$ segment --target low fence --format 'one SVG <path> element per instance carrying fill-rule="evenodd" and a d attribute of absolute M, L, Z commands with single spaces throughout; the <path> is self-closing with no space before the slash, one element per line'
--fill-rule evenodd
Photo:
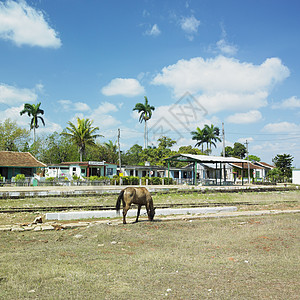
<path fill-rule="evenodd" d="M 194 179 L 190 178 L 174 178 L 176 179 L 165 177 L 166 178 L 154 177 L 146 177 L 124 176 L 126 177 L 106 178 L 102 178 L 91 180 L 87 179 L 81 180 L 68 180 L 64 178 L 53 178 L 49 180 L 42 178 L 39 180 L 35 178 L 25 178 L 25 180 L 6 180 L 0 182 L 0 186 L 17 186 L 21 187 L 34 186 L 108 186 L 131 185 L 174 185 L 172 184 L 181 185 L 194 185 Z M 227 186 L 232 185 L 242 185 L 242 180 L 237 179 L 235 182 L 231 181 L 227 181 L 216 179 L 197 179 L 196 185 L 205 186 L 216 186 L 223 185 Z M 251 181 L 252 184 L 262 185 L 275 184 L 274 182 L 262 181 L 255 182 Z M 243 182 L 244 184 L 248 183 L 248 178 L 244 178 Z"/>
<path fill-rule="evenodd" d="M 172 178 L 147 177 L 142 177 L 142 178 L 131 176 L 124 176 L 126 177 L 106 178 L 89 180 L 89 179 L 68 180 L 64 178 L 52 178 L 49 180 L 42 178 L 38 180 L 35 178 L 26 178 L 23 180 L 19 180 L 17 181 L 13 179 L 11 180 L 6 180 L 1 182 L 1 186 L 17 186 L 21 187 L 34 186 L 107 186 L 130 185 L 170 185 L 175 183 Z"/>

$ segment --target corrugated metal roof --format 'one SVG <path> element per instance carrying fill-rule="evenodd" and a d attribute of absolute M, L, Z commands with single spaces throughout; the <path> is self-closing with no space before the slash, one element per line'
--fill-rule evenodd
<path fill-rule="evenodd" d="M 249 161 L 233 157 L 210 156 L 206 155 L 183 154 L 177 154 L 175 155 L 170 157 L 165 159 L 165 160 L 182 161 L 191 162 L 189 161 L 194 161 L 206 163 L 252 163 Z"/>

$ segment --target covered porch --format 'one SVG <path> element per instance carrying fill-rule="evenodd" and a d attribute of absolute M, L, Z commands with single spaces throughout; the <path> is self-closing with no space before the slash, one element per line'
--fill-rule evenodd
<path fill-rule="evenodd" d="M 228 172 L 232 172 L 231 167 L 229 170 L 228 165 L 231 163 L 240 163 L 242 170 L 248 170 L 248 165 L 252 162 L 233 157 L 208 156 L 206 155 L 180 154 L 178 154 L 165 159 L 168 164 L 168 170 L 171 168 L 170 163 L 173 162 L 184 162 L 192 164 L 192 179 L 193 185 L 198 185 L 199 183 L 207 185 L 228 185 L 233 184 L 233 180 L 228 180 Z M 205 176 L 200 178 L 198 174 L 198 165 L 200 169 L 201 168 L 208 165 L 213 172 L 211 172 L 216 178 L 205 178 Z M 243 178 L 241 184 L 244 185 L 244 181 Z"/>

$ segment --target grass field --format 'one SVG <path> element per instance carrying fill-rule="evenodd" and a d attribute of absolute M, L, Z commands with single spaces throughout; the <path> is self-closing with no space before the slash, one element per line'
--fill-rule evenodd
<path fill-rule="evenodd" d="M 157 194 L 153 196 L 154 204 L 174 204 L 178 203 L 185 204 L 208 204 L 214 202 L 229 204 L 236 202 L 259 204 L 254 206 L 241 205 L 237 208 L 240 210 L 278 209 L 283 209 L 300 208 L 300 190 L 295 191 L 265 192 L 257 192 L 221 193 L 197 193 L 185 194 L 181 193 Z M 76 197 L 57 197 L 35 198 L 13 199 L 0 199 L 0 208 L 29 207 L 48 207 L 69 206 L 92 205 L 107 205 L 114 206 L 117 198 L 117 195 L 106 195 L 104 196 Z M 44 216 L 45 213 L 37 211 L 32 213 L 24 213 L 0 214 L 0 224 L 9 224 L 27 222 L 33 221 L 38 214 Z"/>
<path fill-rule="evenodd" d="M 290 214 L 249 218 L 207 219 L 188 221 L 152 222 L 143 222 L 125 225 L 99 225 L 73 230 L 16 233 L 12 232 L 0 232 L 0 299 L 218 299 L 299 299 L 300 279 L 299 271 L 300 235 L 300 221 L 299 214 Z"/>

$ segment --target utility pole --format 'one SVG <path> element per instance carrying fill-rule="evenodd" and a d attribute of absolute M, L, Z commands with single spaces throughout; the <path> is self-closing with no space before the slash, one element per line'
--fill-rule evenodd
<path fill-rule="evenodd" d="M 249 154 L 248 147 L 249 143 L 246 139 L 245 145 L 246 143 L 247 155 L 247 160 L 249 161 Z M 248 161 L 247 166 L 248 164 L 248 182 L 250 185 L 250 166 Z"/>
<path fill-rule="evenodd" d="M 121 158 L 120 143 L 120 129 L 118 129 L 118 145 L 119 159 L 119 167 L 121 173 Z"/>
<path fill-rule="evenodd" d="M 222 132 L 223 148 L 223 157 L 225 157 L 225 135 L 224 122 L 222 122 Z M 224 181 L 226 181 L 226 164 L 224 164 L 224 165 L 223 169 L 224 167 L 223 173 L 224 171 Z M 219 171 L 222 172 L 222 170 Z"/>
<path fill-rule="evenodd" d="M 222 132 L 223 146 L 223 157 L 225 157 L 225 133 L 224 126 L 224 122 L 222 122 Z"/>

